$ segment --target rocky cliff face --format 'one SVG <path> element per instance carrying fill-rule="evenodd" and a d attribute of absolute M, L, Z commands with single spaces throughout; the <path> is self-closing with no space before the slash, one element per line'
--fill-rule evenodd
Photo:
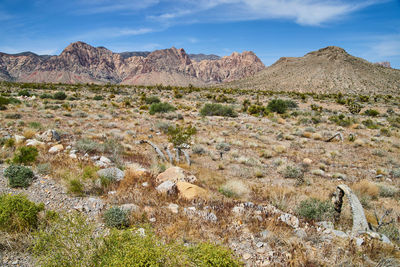
<path fill-rule="evenodd" d="M 0 80 L 5 80 L 27 82 L 54 82 L 75 83 L 80 82 L 138 84 L 143 84 L 147 85 L 160 83 L 174 85 L 187 85 L 191 83 L 195 85 L 201 85 L 224 82 L 242 78 L 252 75 L 264 68 L 263 64 L 253 52 L 234 53 L 230 56 L 212 60 L 192 61 L 183 49 L 177 49 L 173 47 L 169 49 L 159 50 L 139 56 L 135 53 L 115 53 L 103 47 L 94 47 L 82 42 L 71 43 L 59 56 L 42 57 L 29 52 L 17 55 L 0 54 Z"/>

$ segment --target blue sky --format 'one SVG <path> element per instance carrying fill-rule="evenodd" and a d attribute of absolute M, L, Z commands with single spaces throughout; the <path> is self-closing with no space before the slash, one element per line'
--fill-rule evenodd
<path fill-rule="evenodd" d="M 343 47 L 351 54 L 373 61 L 390 61 L 393 67 L 400 69 L 400 0 L 216 0 L 76 0 L 0 0 L 0 52 L 15 53 L 29 50 L 39 54 L 59 54 L 70 42 L 83 41 L 95 46 L 103 46 L 115 52 L 152 50 L 172 47 L 183 48 L 189 53 L 211 53 L 223 56 L 239 51 L 253 50 L 267 66 L 284 56 L 302 56 L 311 51 L 331 45 Z"/>

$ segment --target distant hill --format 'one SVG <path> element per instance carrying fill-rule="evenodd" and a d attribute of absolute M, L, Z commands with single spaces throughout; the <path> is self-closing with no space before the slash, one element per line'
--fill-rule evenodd
<path fill-rule="evenodd" d="M 59 56 L 40 56 L 30 52 L 26 52 L 13 55 L 0 53 L 0 80 L 24 82 L 53 82 L 76 83 L 101 83 L 153 85 L 157 84 L 185 86 L 189 84 L 201 86 L 231 81 L 253 75 L 265 67 L 259 58 L 252 52 L 234 53 L 230 56 L 220 58 L 214 55 L 192 55 L 195 59 L 191 59 L 184 49 L 178 49 L 174 47 L 150 52 L 131 52 L 115 53 L 103 47 L 94 47 L 82 42 L 75 42 L 66 47 Z M 207 59 L 198 61 L 202 58 Z"/>
<path fill-rule="evenodd" d="M 282 57 L 277 62 L 261 71 L 252 77 L 249 77 L 226 84 L 226 86 L 243 88 L 282 91 L 316 92 L 323 93 L 335 93 L 339 92 L 348 93 L 377 94 L 400 94 L 400 70 L 389 68 L 376 64 L 371 63 L 361 58 L 355 57 L 349 54 L 343 49 L 338 47 L 330 46 L 317 51 L 311 52 L 302 57 Z"/>

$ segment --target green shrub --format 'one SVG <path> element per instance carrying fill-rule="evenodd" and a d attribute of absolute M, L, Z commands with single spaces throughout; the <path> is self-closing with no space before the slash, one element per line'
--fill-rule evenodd
<path fill-rule="evenodd" d="M 93 100 L 99 101 L 104 99 L 103 96 L 99 95 L 95 95 L 93 98 Z"/>
<path fill-rule="evenodd" d="M 42 129 L 43 127 L 40 122 L 29 122 L 29 124 L 28 124 L 30 128 L 37 129 Z"/>
<path fill-rule="evenodd" d="M 38 225 L 38 213 L 44 209 L 44 205 L 42 204 L 37 205 L 34 203 L 28 200 L 25 196 L 21 195 L 2 194 L 0 197 L 0 230 L 8 232 L 22 232 L 30 230 L 36 228 Z"/>
<path fill-rule="evenodd" d="M 68 181 L 68 192 L 75 195 L 80 196 L 84 195 L 84 186 L 82 182 L 77 178 L 75 178 Z"/>
<path fill-rule="evenodd" d="M 267 108 L 263 106 L 257 105 L 252 105 L 247 108 L 247 112 L 251 115 L 258 116 L 265 116 L 269 114 L 269 112 Z"/>
<path fill-rule="evenodd" d="M 103 148 L 102 144 L 99 143 L 90 139 L 85 138 L 77 141 L 76 145 L 77 149 L 83 153 L 93 153 L 97 152 L 99 153 L 103 152 Z"/>
<path fill-rule="evenodd" d="M 118 207 L 113 207 L 104 212 L 103 217 L 105 224 L 109 227 L 122 228 L 127 227 L 129 223 L 128 216 L 127 212 Z"/>
<path fill-rule="evenodd" d="M 192 135 L 196 134 L 197 130 L 195 127 L 191 126 L 191 125 L 187 127 L 176 125 L 175 127 L 171 126 L 168 129 L 168 133 L 167 131 L 168 137 L 168 141 L 173 144 L 176 148 L 180 148 L 183 144 L 189 144 L 191 139 Z"/>
<path fill-rule="evenodd" d="M 44 93 L 40 95 L 40 98 L 43 99 L 51 99 L 54 97 L 52 95 L 47 93 Z"/>
<path fill-rule="evenodd" d="M 391 170 L 391 171 L 390 173 L 393 178 L 400 178 L 400 168 L 395 169 Z"/>
<path fill-rule="evenodd" d="M 335 116 L 337 115 L 329 117 L 329 120 L 340 126 L 345 127 L 347 127 L 353 124 L 354 122 L 355 121 L 351 118 L 349 117 L 345 117 L 343 114 L 339 114 L 341 115 Z"/>
<path fill-rule="evenodd" d="M 375 117 L 379 115 L 380 113 L 376 110 L 372 109 L 368 109 L 364 111 L 364 114 L 368 116 Z"/>
<path fill-rule="evenodd" d="M 64 92 L 60 91 L 56 92 L 53 96 L 54 99 L 59 100 L 64 100 L 68 97 L 67 96 Z"/>
<path fill-rule="evenodd" d="M 279 99 L 273 99 L 268 103 L 267 108 L 269 110 L 272 112 L 276 112 L 277 113 L 282 114 L 286 112 L 288 108 L 287 103 L 285 100 Z"/>
<path fill-rule="evenodd" d="M 372 120 L 371 119 L 367 119 L 367 120 L 362 121 L 362 124 L 366 126 L 367 128 L 372 129 L 378 129 L 378 125 Z"/>
<path fill-rule="evenodd" d="M 18 148 L 18 149 L 14 155 L 12 162 L 18 164 L 29 164 L 35 162 L 38 155 L 38 151 L 37 148 L 33 147 L 30 147 L 25 146 Z"/>
<path fill-rule="evenodd" d="M 323 201 L 314 198 L 310 198 L 302 201 L 301 202 L 297 208 L 297 214 L 302 217 L 306 219 L 313 220 L 327 220 L 331 219 L 334 213 L 334 208 L 332 204 L 329 200 Z"/>
<path fill-rule="evenodd" d="M 380 134 L 384 136 L 389 137 L 391 136 L 391 133 L 389 129 L 387 128 L 381 128 L 380 130 Z"/>
<path fill-rule="evenodd" d="M 204 107 L 200 110 L 200 114 L 203 116 L 216 116 L 233 117 L 237 117 L 237 114 L 233 107 L 229 106 L 225 106 L 221 104 L 209 103 L 208 103 L 204 105 Z"/>
<path fill-rule="evenodd" d="M 149 111 L 150 115 L 154 115 L 156 113 L 165 113 L 176 110 L 175 109 L 175 107 L 168 103 L 154 103 L 150 105 Z"/>
<path fill-rule="evenodd" d="M 355 102 L 350 102 L 347 106 L 348 109 L 350 113 L 355 114 L 361 113 L 360 112 L 362 108 L 362 106 Z"/>
<path fill-rule="evenodd" d="M 400 232 L 398 228 L 395 224 L 391 223 L 392 224 L 385 225 L 379 229 L 379 232 L 385 235 L 390 239 L 398 243 L 400 242 Z"/>
<path fill-rule="evenodd" d="M 145 99 L 144 100 L 146 104 L 150 105 L 154 103 L 158 103 L 162 102 L 160 100 L 157 96 L 151 96 L 149 97 L 145 97 Z"/>
<path fill-rule="evenodd" d="M 138 232 L 130 230 L 126 230 L 122 231 L 112 230 L 109 236 L 104 238 L 104 245 L 97 254 L 97 262 L 96 266 L 177 266 L 192 266 L 185 258 L 185 247 L 173 244 L 168 245 L 162 242 L 152 233 L 148 231 L 143 235 Z"/>
<path fill-rule="evenodd" d="M 95 266 L 93 262 L 94 255 L 100 245 L 99 243 L 100 239 L 94 237 L 94 225 L 90 224 L 82 214 L 72 213 L 58 216 L 45 228 L 41 229 L 34 234 L 34 237 L 32 249 L 33 254 L 37 260 L 38 266 L 52 267 L 61 266 L 73 267 L 74 266 Z"/>
<path fill-rule="evenodd" d="M 12 165 L 10 166 L 4 170 L 4 175 L 7 179 L 8 177 L 9 185 L 10 187 L 14 188 L 18 187 L 22 187 L 26 188 L 27 187 L 31 184 L 34 176 L 34 174 L 31 169 L 28 168 L 23 166 L 16 165 Z"/>
<path fill-rule="evenodd" d="M 37 170 L 37 174 L 38 173 L 42 175 L 47 175 L 51 173 L 52 167 L 50 163 L 42 163 L 44 164 L 39 164 L 36 166 Z"/>
<path fill-rule="evenodd" d="M 304 175 L 304 173 L 302 169 L 298 167 L 289 165 L 289 166 L 286 167 L 283 174 L 285 178 L 298 179 L 303 177 Z"/>
<path fill-rule="evenodd" d="M 7 119 L 21 119 L 22 117 L 22 115 L 17 113 L 13 113 L 15 114 L 6 114 L 5 117 Z"/>
<path fill-rule="evenodd" d="M 5 148 L 11 148 L 15 147 L 15 139 L 13 138 L 9 138 L 5 140 L 4 143 Z"/>
<path fill-rule="evenodd" d="M 18 96 L 24 96 L 29 97 L 31 95 L 29 91 L 27 90 L 21 90 L 18 92 Z"/>
<path fill-rule="evenodd" d="M 10 104 L 10 100 L 7 98 L 0 96 L 0 110 L 5 110 L 7 105 Z"/>
<path fill-rule="evenodd" d="M 221 246 L 210 244 L 212 243 L 201 243 L 197 245 L 189 248 L 189 256 L 192 263 L 196 266 L 202 267 L 213 266 L 226 267 L 243 266 L 243 264 L 233 255 L 232 251 Z"/>

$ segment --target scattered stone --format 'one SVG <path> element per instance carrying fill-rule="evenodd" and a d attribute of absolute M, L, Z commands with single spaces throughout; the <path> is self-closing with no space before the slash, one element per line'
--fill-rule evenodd
<path fill-rule="evenodd" d="M 311 174 L 324 177 L 325 176 L 325 172 L 323 170 L 319 169 L 313 169 L 315 170 L 311 170 Z"/>
<path fill-rule="evenodd" d="M 286 152 L 287 150 L 287 148 L 285 146 L 281 145 L 277 145 L 273 147 L 273 149 L 275 152 L 280 154 Z"/>
<path fill-rule="evenodd" d="M 161 183 L 168 180 L 174 182 L 174 183 L 181 182 L 185 182 L 192 183 L 196 181 L 198 179 L 193 175 L 192 175 L 183 169 L 179 167 L 170 167 L 165 171 L 159 174 L 156 179 L 157 183 Z"/>
<path fill-rule="evenodd" d="M 303 164 L 307 165 L 311 165 L 313 161 L 312 160 L 308 158 L 304 158 L 303 160 Z"/>
<path fill-rule="evenodd" d="M 299 238 L 303 239 L 307 237 L 307 234 L 303 229 L 299 228 L 295 230 L 295 235 Z"/>
<path fill-rule="evenodd" d="M 248 260 L 252 257 L 251 254 L 247 253 L 244 253 L 243 255 L 243 259 L 246 260 Z"/>
<path fill-rule="evenodd" d="M 38 138 L 43 141 L 46 142 L 50 142 L 54 141 L 57 142 L 61 140 L 60 135 L 56 132 L 58 131 L 52 130 L 48 130 L 46 131 L 40 135 L 38 135 Z"/>
<path fill-rule="evenodd" d="M 137 212 L 139 211 L 139 206 L 135 205 L 137 204 L 130 203 L 128 204 L 124 204 L 118 207 L 122 210 L 128 213 Z"/>
<path fill-rule="evenodd" d="M 313 133 L 312 135 L 312 139 L 317 140 L 322 140 L 323 138 L 321 134 L 317 133 Z"/>
<path fill-rule="evenodd" d="M 25 137 L 20 135 L 16 135 L 14 136 L 15 142 L 17 145 L 21 144 L 25 141 Z"/>
<path fill-rule="evenodd" d="M 172 203 L 170 203 L 168 207 L 169 210 L 173 213 L 177 214 L 179 211 L 179 205 Z"/>
<path fill-rule="evenodd" d="M 200 198 L 205 199 L 207 196 L 207 191 L 204 189 L 196 185 L 186 182 L 178 182 L 176 185 L 179 192 L 180 197 L 184 198 L 188 200 L 191 200 L 196 198 Z"/>
<path fill-rule="evenodd" d="M 384 243 L 388 244 L 392 244 L 392 243 L 388 237 L 386 236 L 387 235 L 381 234 L 381 241 Z"/>
<path fill-rule="evenodd" d="M 111 160 L 104 156 L 101 156 L 99 160 L 97 161 L 96 161 L 95 165 L 99 167 L 104 168 L 108 166 L 112 163 Z"/>
<path fill-rule="evenodd" d="M 342 238 L 347 238 L 348 236 L 347 234 L 342 231 L 338 230 L 332 230 L 332 233 L 336 236 Z"/>
<path fill-rule="evenodd" d="M 355 238 L 357 246 L 361 246 L 364 242 L 364 239 L 362 238 L 356 237 L 358 238 Z"/>
<path fill-rule="evenodd" d="M 120 181 L 124 178 L 125 174 L 125 172 L 115 167 L 109 167 L 111 168 L 102 169 L 97 171 L 98 176 L 101 177 L 105 177 L 111 180 L 112 181 L 116 181 L 116 182 Z"/>
<path fill-rule="evenodd" d="M 293 215 L 286 213 L 284 213 L 279 217 L 281 221 L 294 228 L 298 228 L 299 226 L 299 221 L 297 217 Z"/>
<path fill-rule="evenodd" d="M 322 221 L 318 222 L 315 224 L 324 228 L 333 230 L 334 228 L 334 226 L 332 222 L 328 221 Z"/>
<path fill-rule="evenodd" d="M 59 145 L 56 145 L 50 148 L 48 152 L 49 153 L 54 154 L 59 152 L 63 150 L 64 148 L 62 144 L 57 144 Z"/>
<path fill-rule="evenodd" d="M 43 142 L 41 142 L 35 139 L 30 139 L 26 141 L 26 146 L 41 147 L 43 148 L 45 145 L 45 143 Z"/>
<path fill-rule="evenodd" d="M 347 178 L 348 177 L 344 174 L 340 173 L 334 173 L 332 176 L 332 178 L 346 180 Z"/>
<path fill-rule="evenodd" d="M 162 193 L 166 193 L 170 195 L 174 195 L 176 193 L 177 189 L 177 187 L 175 183 L 167 180 L 159 185 L 155 188 L 158 192 Z"/>

